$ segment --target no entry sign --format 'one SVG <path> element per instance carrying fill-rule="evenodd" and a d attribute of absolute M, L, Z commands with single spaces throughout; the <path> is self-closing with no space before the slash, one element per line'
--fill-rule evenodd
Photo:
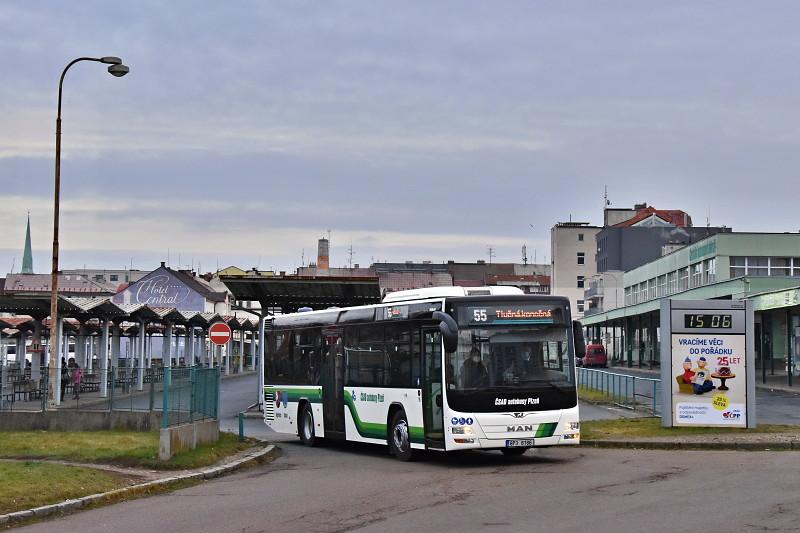
<path fill-rule="evenodd" d="M 209 329 L 209 337 L 212 343 L 221 346 L 225 345 L 230 339 L 232 335 L 231 329 L 225 322 L 218 322 L 211 325 Z"/>

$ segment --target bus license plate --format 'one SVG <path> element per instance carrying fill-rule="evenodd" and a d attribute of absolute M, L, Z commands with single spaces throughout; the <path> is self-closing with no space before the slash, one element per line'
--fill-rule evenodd
<path fill-rule="evenodd" d="M 511 440 L 506 440 L 506 447 L 534 447 L 535 443 L 534 439 L 515 439 Z"/>

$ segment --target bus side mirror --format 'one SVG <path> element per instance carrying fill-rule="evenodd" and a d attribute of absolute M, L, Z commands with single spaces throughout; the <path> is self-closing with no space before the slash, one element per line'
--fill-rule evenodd
<path fill-rule="evenodd" d="M 586 346 L 584 337 L 583 333 L 583 329 L 581 325 L 578 321 L 572 321 L 573 330 L 574 344 L 575 354 L 576 358 L 583 358 L 586 353 Z"/>
<path fill-rule="evenodd" d="M 434 311 L 431 317 L 435 320 L 439 320 L 439 329 L 442 335 L 444 347 L 446 353 L 453 353 L 456 351 L 458 342 L 458 327 L 454 319 L 450 315 L 440 311 Z"/>

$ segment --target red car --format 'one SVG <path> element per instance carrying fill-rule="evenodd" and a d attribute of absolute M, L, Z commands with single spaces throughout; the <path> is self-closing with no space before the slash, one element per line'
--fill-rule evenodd
<path fill-rule="evenodd" d="M 607 367 L 607 355 L 604 346 L 600 344 L 590 344 L 586 346 L 586 353 L 582 361 L 582 366 L 587 367 Z"/>

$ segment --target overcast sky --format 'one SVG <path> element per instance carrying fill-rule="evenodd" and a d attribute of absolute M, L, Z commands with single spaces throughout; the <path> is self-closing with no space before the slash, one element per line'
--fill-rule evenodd
<path fill-rule="evenodd" d="M 604 186 L 616 208 L 644 201 L 660 208 L 687 210 L 696 224 L 728 225 L 743 231 L 800 231 L 800 6 L 795 2 L 355 2 L 50 2 L 4 1 L 0 11 L 0 273 L 20 268 L 27 210 L 31 211 L 35 271 L 50 272 L 54 138 L 58 77 L 65 64 L 77 56 L 119 55 L 132 68 L 128 77 L 112 78 L 100 64 L 82 62 L 69 71 L 64 88 L 61 226 L 61 267 L 153 268 L 162 260 L 207 271 L 230 265 L 291 270 L 316 253 L 316 239 L 332 231 L 331 266 L 346 266 L 351 242 L 354 262 L 488 259 L 487 247 L 495 248 L 495 261 L 520 261 L 522 244 L 527 244 L 530 259 L 549 260 L 549 228 L 568 218 L 601 224 Z"/>

